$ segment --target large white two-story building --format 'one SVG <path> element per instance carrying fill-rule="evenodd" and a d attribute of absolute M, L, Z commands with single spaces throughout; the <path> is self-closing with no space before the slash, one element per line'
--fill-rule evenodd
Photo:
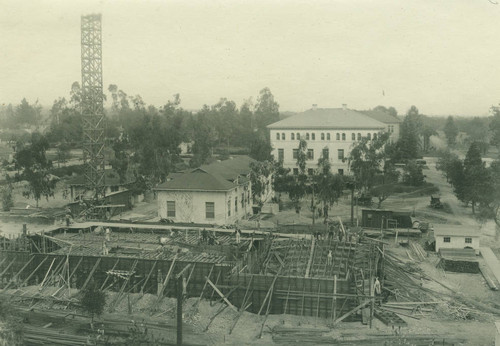
<path fill-rule="evenodd" d="M 349 164 L 348 157 L 354 145 L 364 137 L 371 139 L 376 138 L 380 133 L 392 130 L 395 125 L 399 134 L 399 122 L 389 125 L 361 112 L 345 108 L 330 108 L 324 109 L 316 108 L 303 112 L 269 125 L 272 153 L 275 160 L 282 161 L 285 168 L 290 168 L 294 174 L 298 174 L 298 168 L 296 164 L 299 144 L 300 139 L 305 139 L 307 143 L 307 170 L 310 175 L 316 167 L 319 157 L 328 157 L 333 173 L 345 174 L 349 172 Z"/>

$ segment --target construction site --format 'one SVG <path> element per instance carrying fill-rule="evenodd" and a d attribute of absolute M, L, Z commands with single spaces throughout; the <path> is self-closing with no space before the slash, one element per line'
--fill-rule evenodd
<path fill-rule="evenodd" d="M 495 321 L 500 317 L 500 268 L 496 230 L 489 234 L 467 218 L 446 211 L 428 209 L 425 196 L 392 196 L 385 204 L 398 211 L 365 208 L 354 219 L 354 194 L 336 202 L 336 217 L 312 224 L 290 222 L 261 225 L 261 214 L 244 216 L 239 224 L 220 225 L 176 222 L 161 218 L 154 203 L 154 220 L 136 220 L 121 213 L 125 206 L 106 196 L 104 149 L 106 145 L 103 100 L 101 15 L 88 15 L 81 18 L 81 50 L 84 181 L 80 200 L 67 204 L 79 209 L 72 218 L 66 216 L 64 223 L 48 222 L 39 230 L 31 232 L 26 224 L 14 235 L 0 237 L 0 309 L 17 317 L 14 330 L 23 335 L 23 345 L 267 345 L 271 344 L 332 345 L 491 345 L 495 335 Z M 82 295 L 90 289 L 105 295 L 104 312 L 95 316 L 83 308 Z M 223 204 L 242 209 L 250 204 L 250 180 L 241 178 L 246 185 L 243 193 Z M 426 172 L 428 180 L 441 181 L 441 196 L 452 196 L 451 188 L 434 168 Z M 445 248 L 459 227 L 458 237 L 468 246 Z M 166 212 L 175 216 L 175 202 L 165 201 Z M 204 212 L 215 217 L 214 202 L 207 202 Z M 279 211 L 285 220 L 299 211 Z M 431 205 L 442 207 L 438 197 L 431 197 Z M 414 217 L 419 212 L 422 218 L 416 224 Z"/>

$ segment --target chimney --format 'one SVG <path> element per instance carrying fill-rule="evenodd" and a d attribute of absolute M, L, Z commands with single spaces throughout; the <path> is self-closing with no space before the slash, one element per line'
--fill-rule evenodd
<path fill-rule="evenodd" d="M 342 104 L 342 106 L 343 110 L 347 110 L 347 104 Z"/>
<path fill-rule="evenodd" d="M 312 104 L 312 110 L 317 110 L 317 104 Z"/>

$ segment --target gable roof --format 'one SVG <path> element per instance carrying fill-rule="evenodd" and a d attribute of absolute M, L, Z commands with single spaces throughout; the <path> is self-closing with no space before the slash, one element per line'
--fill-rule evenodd
<path fill-rule="evenodd" d="M 214 162 L 208 165 L 204 165 L 200 167 L 202 169 L 210 173 L 219 175 L 231 181 L 235 179 L 241 175 L 245 176 L 250 173 L 250 163 L 256 161 L 248 156 L 234 156 L 226 160 Z"/>
<path fill-rule="evenodd" d="M 366 111 L 360 111 L 364 114 L 378 121 L 386 124 L 395 123 L 401 123 L 401 120 L 398 118 L 390 115 L 384 112 L 375 110 L 370 110 Z"/>
<path fill-rule="evenodd" d="M 181 174 L 176 174 L 171 177 L 171 179 L 158 186 L 155 190 L 180 190 L 203 191 L 228 191 L 235 187 L 236 185 L 216 174 L 212 174 L 200 168 Z"/>
<path fill-rule="evenodd" d="M 434 236 L 461 236 L 474 237 L 478 237 L 481 235 L 475 230 L 470 228 L 457 225 L 458 226 L 444 225 L 440 225 L 437 227 L 435 226 L 434 232 Z"/>
<path fill-rule="evenodd" d="M 296 128 L 313 129 L 333 128 L 336 129 L 385 129 L 385 124 L 368 116 L 360 112 L 348 109 L 338 108 L 327 108 L 319 109 L 312 109 L 289 117 L 267 126 L 270 129 L 284 129 L 288 128 L 292 129 Z"/>

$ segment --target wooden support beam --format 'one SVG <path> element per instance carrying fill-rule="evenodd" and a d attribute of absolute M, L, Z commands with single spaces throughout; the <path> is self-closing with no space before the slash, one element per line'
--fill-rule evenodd
<path fill-rule="evenodd" d="M 359 310 L 370 303 L 370 300 L 367 300 L 362 303 L 346 313 L 334 321 L 333 324 L 334 326 L 346 318 Z"/>
<path fill-rule="evenodd" d="M 104 290 L 102 289 L 104 288 L 106 284 L 109 279 L 110 275 L 107 273 L 106 272 L 106 277 L 103 283 L 100 288 L 100 290 Z M 120 258 L 118 258 L 116 262 L 114 264 L 111 270 L 112 272 L 115 269 L 118 264 L 120 260 Z"/>
<path fill-rule="evenodd" d="M 36 272 L 45 262 L 48 258 L 47 255 L 38 265 L 35 269 L 21 284 L 21 286 L 22 286 L 27 283 Z M 4 289 L 3 291 L 5 291 L 10 285 L 11 281 Z M 34 257 L 30 258 L 33 259 L 34 259 Z"/>
<path fill-rule="evenodd" d="M 141 288 L 141 292 L 140 290 L 142 297 L 144 294 L 144 289 L 146 286 L 156 266 L 157 262 L 158 261 L 155 261 L 150 271 L 149 272 L 147 277 L 142 287 Z"/>
<path fill-rule="evenodd" d="M 268 301 L 266 309 L 265 317 L 260 329 L 259 338 L 259 339 L 262 338 L 263 329 L 265 324 L 267 320 L 270 309 L 270 305 L 274 287 L 275 280 L 271 286 L 271 291 Z"/>
<path fill-rule="evenodd" d="M 230 329 L 229 334 L 231 334 L 239 319 L 243 313 L 251 304 L 245 307 L 245 306 L 247 299 L 248 294 L 250 286 L 252 282 L 254 275 L 252 274 L 250 278 L 249 282 L 247 286 L 245 294 L 243 298 L 239 314 L 238 315 Z"/>
<path fill-rule="evenodd" d="M 124 281 L 114 301 L 110 304 L 109 311 L 113 312 L 116 306 L 121 300 L 124 291 L 126 286 L 130 280 L 138 263 L 138 262 L 137 258 L 133 263 L 132 267 L 131 268 L 130 273 Z"/>
<path fill-rule="evenodd" d="M 315 238 L 313 238 L 312 241 L 311 245 L 309 258 L 306 269 L 305 276 L 306 278 L 310 276 L 309 275 L 310 270 L 313 260 L 314 251 L 315 245 Z"/>
<path fill-rule="evenodd" d="M 265 303 L 267 299 L 271 300 L 272 294 L 274 287 L 274 285 L 278 277 L 279 273 L 280 272 L 278 272 L 273 279 L 273 280 L 269 289 L 259 310 L 258 315 L 260 315 Z"/>
<path fill-rule="evenodd" d="M 42 288 L 48 275 L 51 270 L 54 263 L 56 259 L 56 257 L 54 257 L 45 276 L 40 285 L 39 291 Z"/>
<path fill-rule="evenodd" d="M 183 276 L 184 272 L 185 272 L 190 268 L 191 264 L 186 265 L 178 274 L 177 273 L 175 278 L 178 279 Z"/>
<path fill-rule="evenodd" d="M 209 327 L 216 317 L 228 307 L 228 305 L 222 305 L 218 310 L 210 319 L 204 331 L 208 331 Z"/>
<path fill-rule="evenodd" d="M 161 289 L 158 293 L 158 298 L 162 298 L 163 293 L 168 282 L 171 274 L 175 265 L 176 259 L 177 259 L 177 255 L 176 253 L 172 262 L 166 277 L 161 287 Z M 159 299 L 157 301 L 158 303 Z"/>
<path fill-rule="evenodd" d="M 70 281 L 71 277 L 72 278 L 80 264 L 82 263 L 83 259 L 83 257 L 81 257 L 79 261 L 71 273 L 68 279 L 69 283 Z"/>
<path fill-rule="evenodd" d="M 214 267 L 216 266 L 213 264 L 210 270 L 204 285 L 202 289 L 201 293 L 195 305 L 197 307 L 198 307 L 208 282 L 208 278 L 210 277 Z"/>
<path fill-rule="evenodd" d="M 15 261 L 15 259 L 13 259 L 8 265 L 0 274 L 0 278 L 7 272 L 14 263 Z"/>
<path fill-rule="evenodd" d="M 226 303 L 229 307 L 235 311 L 238 311 L 236 307 L 232 304 L 229 301 L 219 289 L 212 283 L 208 277 L 205 277 L 207 281 L 207 282 L 214 290 Z"/>
<path fill-rule="evenodd" d="M 83 285 L 80 290 L 82 291 L 85 290 L 85 289 L 90 281 L 95 271 L 99 265 L 101 261 L 102 258 L 100 256 L 95 263 L 92 269 Z"/>

